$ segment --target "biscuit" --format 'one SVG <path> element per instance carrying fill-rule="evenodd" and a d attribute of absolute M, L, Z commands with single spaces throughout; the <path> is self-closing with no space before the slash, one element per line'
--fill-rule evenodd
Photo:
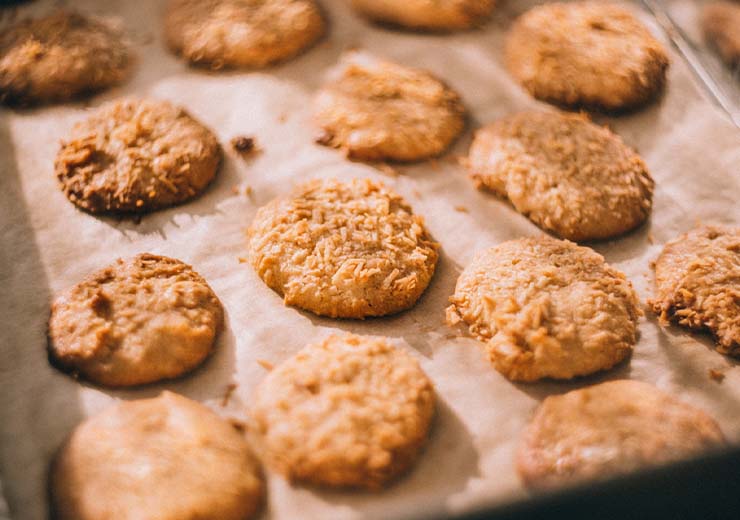
<path fill-rule="evenodd" d="M 536 98 L 559 105 L 616 111 L 633 109 L 653 99 L 664 89 L 669 60 L 663 47 L 629 11 L 615 4 L 591 1 L 568 3 L 555 2 L 535 7 L 518 18 L 507 36 L 506 47 L 506 60 L 509 71 L 518 82 Z"/>
<path fill-rule="evenodd" d="M 223 324 L 223 310 L 220 302 L 205 280 L 189 266 L 175 259 L 149 254 L 141 254 L 130 259 L 118 261 L 95 273 L 57 297 L 53 303 L 49 323 L 49 360 L 63 370 L 78 374 L 91 381 L 106 386 L 132 386 L 180 376 L 200 365 L 213 349 L 215 339 Z"/>
<path fill-rule="evenodd" d="M 348 52 L 341 58 L 337 78 L 328 83 L 321 91 L 316 100 L 315 119 L 322 132 L 317 141 L 321 144 L 342 149 L 352 159 L 371 161 L 377 160 L 414 161 L 441 155 L 465 128 L 465 111 L 459 95 L 427 72 L 381 60 L 362 52 Z"/>
<path fill-rule="evenodd" d="M 476 132 L 469 154 L 468 167 L 471 177 L 478 188 L 489 190 L 509 200 L 516 209 L 542 228 L 573 241 L 604 239 L 620 235 L 642 224 L 651 212 L 654 183 L 643 160 L 616 135 L 607 129 L 591 123 L 586 116 L 547 112 L 523 112 L 500 120 Z"/>
<path fill-rule="evenodd" d="M 216 176 L 222 157 L 222 150 L 214 134 L 183 110 L 164 101 L 128 98 L 103 105 L 87 119 L 74 125 L 69 140 L 63 142 L 55 162 L 55 171 L 61 187 L 67 197 L 79 208 L 91 213 L 144 213 L 182 203 L 199 195 Z"/>
<path fill-rule="evenodd" d="M 573 243 L 544 236 L 509 241 L 478 253 L 459 278 L 447 312 L 447 324 L 468 323 L 471 335 L 484 342 L 494 368 L 513 381 L 533 381 L 543 378 L 568 379 L 611 368 L 630 354 L 637 339 L 637 321 L 641 313 L 637 297 L 631 284 L 622 273 L 606 264 L 602 256 L 590 249 Z"/>
<path fill-rule="evenodd" d="M 129 76 L 132 62 L 128 47 L 119 31 L 102 21 L 69 11 L 59 11 L 51 15 L 34 20 L 25 20 L 0 33 L 0 101 L 12 105 L 29 105 L 65 101 L 121 83 Z"/>
<path fill-rule="evenodd" d="M 405 200 L 382 184 L 366 179 L 356 179 L 345 183 L 331 179 L 310 181 L 295 188 L 289 196 L 276 199 L 259 209 L 248 231 L 249 262 L 268 286 L 283 296 L 285 303 L 320 315 L 338 318 L 360 318 L 397 313 L 414 305 L 429 283 L 434 273 L 438 257 L 438 245 L 429 235 L 420 216 L 414 215 Z"/>
<path fill-rule="evenodd" d="M 292 481 L 324 486 L 377 489 L 408 470 L 413 464 L 426 440 L 434 414 L 435 398 L 432 384 L 413 357 L 391 346 L 386 339 L 344 335 L 332 336 L 320 343 L 309 345 L 273 370 L 258 387 L 251 412 L 260 445 L 263 449 L 269 465 Z"/>
<path fill-rule="evenodd" d="M 716 337 L 716 349 L 723 354 L 740 357 L 740 227 L 716 226 L 705 226 L 693 230 L 666 244 L 655 265 L 656 296 L 649 302 L 654 312 L 665 322 L 674 322 L 691 329 L 707 329 Z"/>
<path fill-rule="evenodd" d="M 471 28 L 481 24 L 491 14 L 496 0 L 408 0 L 401 2 L 394 0 L 352 0 L 352 4 L 355 10 L 371 20 L 417 30 L 446 31 Z"/>
<path fill-rule="evenodd" d="M 517 453 L 517 469 L 526 486 L 531 489 L 542 490 L 579 482 L 585 482 L 634 471 L 643 467 L 657 465 L 685 458 L 721 446 L 726 442 L 717 423 L 703 411 L 690 406 L 646 383 L 627 380 L 619 380 L 604 383 L 546 398 L 525 433 Z"/>
<path fill-rule="evenodd" d="M 740 64 L 740 4 L 726 1 L 716 1 L 708 4 L 702 9 L 701 24 L 706 40 L 715 47 L 721 57 L 728 65 L 733 66 Z"/>
<path fill-rule="evenodd" d="M 210 520 L 244 520 L 255 515 L 263 500 L 264 490 L 260 466 L 243 436 L 229 423 L 201 404 L 174 393 L 163 392 L 159 397 L 118 403 L 79 425 L 59 450 L 52 464 L 50 483 L 53 517 L 59 520 L 176 520 L 189 519 Z"/>
<path fill-rule="evenodd" d="M 173 52 L 184 57 L 190 63 L 209 67 L 213 69 L 228 68 L 260 68 L 294 57 L 316 42 L 325 33 L 325 24 L 320 11 L 314 0 L 171 0 L 167 8 L 164 27 L 166 41 Z"/>

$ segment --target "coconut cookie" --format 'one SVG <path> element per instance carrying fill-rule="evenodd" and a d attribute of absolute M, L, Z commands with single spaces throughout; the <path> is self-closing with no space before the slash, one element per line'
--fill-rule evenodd
<path fill-rule="evenodd" d="M 606 128 L 591 123 L 586 116 L 547 112 L 523 112 L 500 120 L 476 132 L 469 154 L 468 167 L 471 177 L 479 189 L 487 189 L 511 201 L 516 210 L 530 218 L 535 224 L 561 237 L 576 241 L 602 239 L 618 236 L 642 224 L 651 212 L 654 183 L 643 160 L 617 136 Z"/>
<path fill-rule="evenodd" d="M 716 1 L 708 4 L 703 8 L 701 23 L 706 40 L 715 47 L 722 59 L 730 66 L 740 64 L 740 4 L 727 1 Z"/>
<path fill-rule="evenodd" d="M 518 472 L 527 487 L 535 489 L 550 489 L 564 484 L 590 481 L 618 474 L 625 474 L 646 466 L 653 466 L 689 457 L 724 445 L 725 439 L 717 423 L 704 412 L 686 404 L 646 383 L 626 379 L 604 383 L 546 398 L 525 433 L 517 454 Z"/>
<path fill-rule="evenodd" d="M 201 404 L 173 393 L 163 392 L 158 398 L 118 403 L 84 422 L 75 429 L 56 455 L 50 475 L 50 482 L 53 517 L 59 520 L 174 520 L 191 519 L 214 520 L 243 520 L 253 517 L 263 501 L 264 489 L 260 467 L 245 439 L 232 425 Z"/>
<path fill-rule="evenodd" d="M 428 73 L 381 60 L 362 52 L 349 52 L 342 57 L 337 77 L 323 88 L 316 100 L 315 120 L 323 132 L 318 139 L 319 144 L 340 148 L 352 159 L 369 160 L 415 161 L 439 155 L 445 151 L 464 129 L 465 111 L 459 95 Z"/>
<path fill-rule="evenodd" d="M 252 409 L 252 417 L 269 464 L 289 479 L 316 485 L 377 489 L 408 470 L 413 464 L 427 438 L 434 413 L 435 397 L 432 384 L 413 357 L 391 346 L 386 339 L 346 335 L 331 337 L 320 343 L 308 346 L 273 370 L 258 387 Z"/>
<path fill-rule="evenodd" d="M 259 210 L 248 231 L 249 262 L 268 286 L 282 295 L 286 305 L 292 305 L 324 316 L 344 318 L 361 318 L 391 314 L 410 308 L 422 294 L 433 276 L 438 257 L 438 245 L 426 231 L 422 218 L 414 214 L 404 199 L 381 184 L 367 179 L 355 179 L 345 183 L 333 180 L 315 180 L 299 186 L 287 197 L 276 199 Z"/>
<path fill-rule="evenodd" d="M 55 171 L 61 187 L 67 197 L 79 208 L 92 213 L 144 213 L 182 203 L 199 195 L 215 177 L 221 161 L 222 150 L 214 134 L 182 109 L 163 101 L 128 98 L 103 105 L 87 119 L 75 125 L 67 141 L 63 142 L 55 162 Z"/>
<path fill-rule="evenodd" d="M 560 105 L 615 111 L 635 108 L 653 99 L 664 87 L 669 60 L 663 47 L 629 11 L 615 4 L 591 1 L 567 3 L 548 3 L 531 9 L 516 21 L 507 38 L 506 47 L 506 59 L 510 74 L 536 98 Z"/>
<path fill-rule="evenodd" d="M 482 24 L 494 8 L 495 0 L 409 0 L 402 2 L 395 0 L 352 0 L 352 4 L 355 10 L 373 21 L 390 24 L 416 30 L 445 31 L 470 28 Z"/>
<path fill-rule="evenodd" d="M 0 100 L 6 104 L 23 105 L 65 101 L 121 83 L 129 76 L 132 58 L 121 32 L 107 23 L 75 12 L 59 11 L 51 15 L 33 20 L 25 20 L 0 33 Z"/>
<path fill-rule="evenodd" d="M 704 226 L 693 230 L 666 244 L 655 263 L 656 297 L 650 303 L 654 312 L 665 322 L 671 321 L 692 329 L 707 329 L 716 337 L 718 352 L 734 356 L 740 356 L 740 227 Z"/>
<path fill-rule="evenodd" d="M 603 257 L 589 248 L 544 236 L 509 241 L 477 254 L 459 278 L 447 312 L 448 324 L 467 323 L 471 334 L 485 343 L 489 356 L 495 368 L 509 379 L 517 381 L 533 381 L 543 378 L 568 379 L 611 368 L 630 354 L 637 339 L 637 321 L 641 313 L 637 297 L 631 284 L 622 273 L 606 264 Z"/>
<path fill-rule="evenodd" d="M 170 0 L 165 16 L 165 37 L 170 48 L 191 63 L 217 69 L 224 67 L 258 68 L 289 59 L 311 46 L 324 34 L 325 24 L 320 11 L 314 0 Z"/>
<path fill-rule="evenodd" d="M 130 259 L 121 260 L 95 273 L 57 297 L 52 305 L 49 326 L 49 360 L 60 368 L 105 386 L 131 386 L 177 377 L 192 370 L 203 362 L 213 348 L 215 339 L 223 324 L 223 310 L 220 302 L 205 280 L 189 266 L 175 259 L 149 254 L 142 254 Z"/>

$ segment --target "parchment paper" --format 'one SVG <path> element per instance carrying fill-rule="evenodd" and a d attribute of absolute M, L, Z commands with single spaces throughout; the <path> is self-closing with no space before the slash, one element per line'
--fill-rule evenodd
<path fill-rule="evenodd" d="M 509 239 L 541 233 L 537 228 L 503 201 L 476 191 L 455 159 L 467 152 L 472 129 L 514 111 L 538 105 L 509 78 L 502 65 L 502 38 L 512 16 L 532 5 L 531 1 L 506 2 L 483 30 L 447 36 L 408 34 L 367 25 L 340 0 L 322 0 L 331 21 L 330 35 L 323 43 L 295 61 L 266 71 L 212 74 L 190 69 L 165 51 L 159 29 L 162 2 L 74 1 L 74 6 L 87 12 L 118 16 L 131 34 L 139 58 L 134 78 L 126 85 L 90 100 L 90 107 L 131 92 L 179 102 L 215 131 L 225 146 L 234 135 L 254 135 L 263 151 L 249 161 L 228 152 L 220 175 L 204 196 L 189 204 L 147 216 L 139 223 L 94 217 L 76 210 L 57 187 L 52 164 L 61 139 L 90 109 L 80 104 L 0 113 L 0 211 L 2 227 L 0 314 L 0 468 L 3 488 L 14 519 L 43 519 L 46 510 L 45 477 L 51 455 L 76 424 L 118 400 L 151 397 L 167 388 L 207 404 L 228 417 L 242 418 L 254 387 L 266 373 L 258 359 L 277 364 L 310 342 L 337 331 L 385 335 L 417 356 L 439 390 L 439 413 L 427 449 L 409 476 L 380 494 L 325 492 L 291 485 L 269 472 L 269 501 L 265 518 L 351 518 L 453 513 L 526 496 L 514 471 L 513 456 L 520 433 L 543 397 L 609 379 L 632 378 L 650 382 L 715 415 L 730 440 L 740 440 L 740 371 L 735 362 L 712 351 L 711 339 L 673 327 L 662 330 L 649 313 L 640 323 L 641 338 L 630 361 L 607 373 L 569 383 L 512 384 L 491 368 L 476 340 L 457 336 L 443 324 L 444 311 L 458 275 L 476 251 Z M 426 294 L 412 310 L 390 318 L 361 321 L 325 320 L 286 306 L 239 258 L 245 256 L 244 232 L 257 208 L 301 180 L 321 176 L 367 176 L 383 180 L 407 198 L 443 247 L 438 271 Z M 45 329 L 52 295 L 116 258 L 146 251 L 173 256 L 193 265 L 207 279 L 226 307 L 228 323 L 212 358 L 200 370 L 180 380 L 127 391 L 109 391 L 78 382 L 50 367 L 45 356 Z M 615 118 L 600 117 L 642 153 L 657 183 L 653 216 L 645 227 L 620 239 L 596 244 L 595 248 L 632 280 L 643 300 L 652 294 L 651 262 L 664 243 L 703 220 L 738 224 L 740 141 L 737 131 L 703 96 L 679 57 L 674 54 L 667 93 L 660 102 L 634 114 Z M 337 152 L 314 144 L 310 100 L 342 50 L 356 45 L 401 63 L 433 70 L 461 93 L 471 114 L 469 129 L 448 155 L 436 161 L 396 168 L 398 176 L 346 160 Z M 50 0 L 28 5 L 22 13 L 48 11 L 54 3 Z M 721 384 L 708 378 L 709 369 L 721 370 L 727 376 Z M 220 406 L 228 384 L 238 385 L 226 407 Z"/>

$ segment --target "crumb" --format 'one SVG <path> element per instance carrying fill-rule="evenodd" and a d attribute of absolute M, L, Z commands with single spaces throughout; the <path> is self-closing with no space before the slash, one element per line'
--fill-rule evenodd
<path fill-rule="evenodd" d="M 231 190 L 234 195 L 238 195 L 240 190 L 238 185 L 234 185 Z"/>
<path fill-rule="evenodd" d="M 330 146 L 333 140 L 334 136 L 329 132 L 323 129 L 314 137 L 314 142 L 319 145 Z"/>
<path fill-rule="evenodd" d="M 394 168 L 388 164 L 383 162 L 379 162 L 381 163 L 376 163 L 375 166 L 381 172 L 391 176 L 396 177 L 399 175 L 399 172 Z"/>
<path fill-rule="evenodd" d="M 419 190 L 414 189 L 412 192 L 415 197 L 421 199 L 422 197 L 421 191 L 420 193 Z"/>
<path fill-rule="evenodd" d="M 468 213 L 469 211 L 467 207 L 462 205 L 458 206 L 455 206 L 454 209 L 455 211 L 463 213 Z"/>
<path fill-rule="evenodd" d="M 247 185 L 244 189 L 244 195 L 248 197 L 253 193 L 253 190 L 251 186 Z"/>
<path fill-rule="evenodd" d="M 248 261 L 248 259 L 243 257 L 237 257 L 238 261 L 240 264 L 247 263 Z"/>
<path fill-rule="evenodd" d="M 287 121 L 288 117 L 288 115 L 284 113 L 283 113 L 278 116 L 278 122 L 280 123 L 284 123 Z"/>
<path fill-rule="evenodd" d="M 238 136 L 231 139 L 230 143 L 233 149 L 237 152 L 243 155 L 248 155 L 256 151 L 257 151 L 256 141 L 254 137 Z"/>
<path fill-rule="evenodd" d="M 720 383 L 726 378 L 725 374 L 722 370 L 710 369 L 709 372 L 709 377 L 718 383 Z"/>
<path fill-rule="evenodd" d="M 446 334 L 443 338 L 449 340 L 456 339 L 459 337 L 455 334 L 453 334 L 449 333 L 451 334 Z"/>
<path fill-rule="evenodd" d="M 655 239 L 652 233 L 653 232 L 649 232 L 647 236 L 647 239 L 650 244 L 655 244 Z"/>
<path fill-rule="evenodd" d="M 221 405 L 222 407 L 226 407 L 233 393 L 234 392 L 238 385 L 234 383 L 229 383 L 226 387 L 224 394 L 222 398 Z"/>
<path fill-rule="evenodd" d="M 238 431 L 242 434 L 246 432 L 247 428 L 246 424 L 242 421 L 234 418 L 229 418 L 228 420 L 231 425 Z"/>
<path fill-rule="evenodd" d="M 257 359 L 257 363 L 265 369 L 269 371 L 271 371 L 274 367 L 274 365 L 268 361 L 263 359 Z"/>

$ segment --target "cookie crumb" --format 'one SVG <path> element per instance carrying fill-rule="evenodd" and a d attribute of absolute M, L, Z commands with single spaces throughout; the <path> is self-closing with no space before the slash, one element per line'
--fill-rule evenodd
<path fill-rule="evenodd" d="M 254 137 L 244 136 L 236 136 L 231 139 L 230 143 L 233 149 L 237 152 L 242 155 L 248 155 L 253 153 L 257 151 L 256 140 Z"/>
<path fill-rule="evenodd" d="M 242 421 L 235 418 L 229 418 L 228 421 L 234 429 L 243 434 L 246 433 L 247 427 L 247 425 Z"/>
<path fill-rule="evenodd" d="M 714 369 L 710 369 L 708 372 L 710 378 L 718 383 L 720 383 L 724 380 L 726 376 L 724 372 L 721 370 Z"/>
<path fill-rule="evenodd" d="M 261 366 L 266 370 L 270 371 L 273 370 L 274 366 L 272 363 L 266 360 L 262 359 L 257 359 L 257 363 Z"/>
<path fill-rule="evenodd" d="M 231 383 L 226 386 L 226 387 L 225 391 L 223 395 L 221 403 L 221 407 L 225 407 L 227 406 L 230 399 L 236 389 L 238 385 L 235 383 Z"/>
<path fill-rule="evenodd" d="M 647 236 L 648 243 L 652 245 L 655 244 L 655 240 L 654 236 L 652 232 L 649 232 Z"/>
<path fill-rule="evenodd" d="M 247 263 L 248 261 L 248 259 L 244 257 L 237 257 L 238 261 L 240 264 Z"/>
<path fill-rule="evenodd" d="M 376 163 L 375 166 L 378 170 L 385 174 L 390 176 L 395 177 L 399 176 L 399 172 L 394 168 L 386 163 L 382 162 L 380 163 Z"/>
<path fill-rule="evenodd" d="M 455 211 L 463 213 L 468 213 L 469 211 L 469 210 L 466 206 L 460 205 L 454 207 Z"/>

